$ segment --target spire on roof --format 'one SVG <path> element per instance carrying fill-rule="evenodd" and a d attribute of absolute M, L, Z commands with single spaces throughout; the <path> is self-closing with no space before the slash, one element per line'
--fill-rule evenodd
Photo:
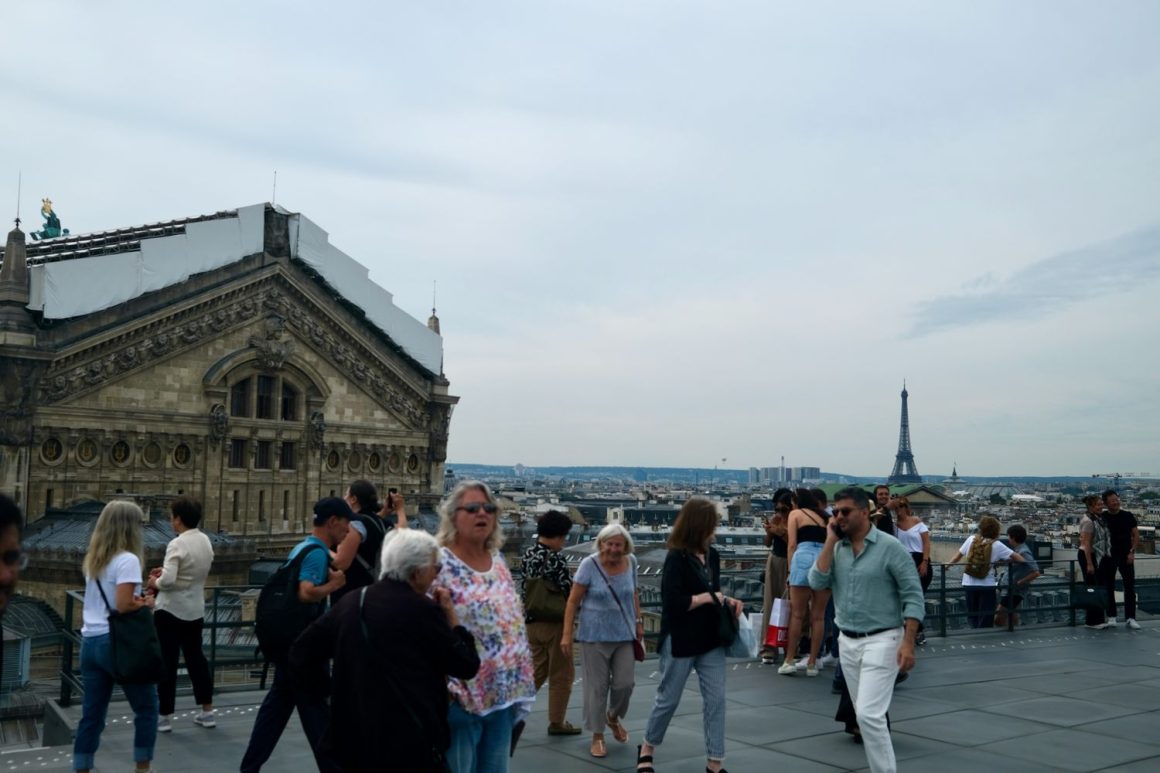
<path fill-rule="evenodd" d="M 440 322 L 436 312 L 436 292 L 437 286 L 435 282 L 433 282 L 433 302 L 431 315 L 427 322 L 427 327 L 434 332 L 441 335 L 440 328 Z"/>

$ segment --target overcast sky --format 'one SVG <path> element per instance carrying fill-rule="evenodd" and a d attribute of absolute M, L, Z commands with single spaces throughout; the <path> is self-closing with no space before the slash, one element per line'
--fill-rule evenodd
<path fill-rule="evenodd" d="M 413 315 L 426 320 L 436 280 L 448 378 L 460 399 L 451 428 L 451 462 L 732 467 L 803 465 L 861 475 L 887 475 L 897 449 L 900 387 L 907 380 L 914 454 L 923 474 L 1058 474 L 1160 471 L 1160 2 L 676 2 L 672 0 L 306 3 L 249 1 L 244 3 L 4 3 L 0 15 L 0 181 L 14 207 L 17 172 L 23 170 L 25 221 L 35 225 L 41 196 L 51 196 L 64 225 L 77 233 L 205 213 L 270 200 L 277 169 L 277 202 L 316 221 Z"/>

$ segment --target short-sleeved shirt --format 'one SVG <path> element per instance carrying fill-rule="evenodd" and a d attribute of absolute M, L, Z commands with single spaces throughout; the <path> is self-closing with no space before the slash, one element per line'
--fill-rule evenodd
<path fill-rule="evenodd" d="M 1024 563 L 1013 562 L 1010 568 L 1011 577 L 1013 583 L 1018 584 L 1026 577 L 1034 572 L 1038 572 L 1039 568 L 1033 553 L 1026 543 L 1014 547 L 1014 552 L 1020 554 L 1024 559 Z"/>
<path fill-rule="evenodd" d="M 141 595 L 142 570 L 140 560 L 134 553 L 124 551 L 115 555 L 100 573 L 97 579 L 87 577 L 84 598 L 82 632 L 82 637 L 94 637 L 109 634 L 108 619 L 109 605 L 116 606 L 116 586 L 127 583 L 134 583 L 134 595 Z M 98 581 L 108 601 L 108 606 L 97 587 Z"/>
<path fill-rule="evenodd" d="M 997 581 L 994 563 L 1009 560 L 1015 551 L 996 539 L 992 544 L 990 560 L 992 565 L 988 574 L 982 579 L 963 572 L 962 582 L 963 587 L 996 587 Z M 978 535 L 970 535 L 960 548 L 959 552 L 964 558 L 969 555 L 970 549 Z"/>
<path fill-rule="evenodd" d="M 609 574 L 598 564 L 599 558 L 594 554 L 581 561 L 573 582 L 587 588 L 580 610 L 576 640 L 586 642 L 622 642 L 635 640 L 635 605 L 634 596 L 637 568 L 636 556 L 628 554 L 628 569 L 618 574 Z M 609 581 L 605 582 L 602 571 Z M 614 600 L 619 599 L 621 607 Z"/>
<path fill-rule="evenodd" d="M 929 528 L 921 521 L 908 529 L 902 529 L 896 525 L 894 535 L 908 552 L 913 553 L 922 553 L 924 549 L 923 546 L 922 534 L 929 532 Z"/>
<path fill-rule="evenodd" d="M 299 581 L 308 581 L 317 586 L 325 584 L 328 576 L 329 562 L 329 549 L 321 540 L 311 534 L 306 539 L 299 543 L 293 548 L 288 556 L 287 563 L 292 560 L 308 545 L 313 544 L 321 546 L 324 550 L 311 550 L 306 556 L 300 566 Z"/>
<path fill-rule="evenodd" d="M 1131 531 L 1138 527 L 1138 521 L 1132 512 L 1121 510 L 1114 514 L 1109 511 L 1103 512 L 1103 518 L 1108 527 L 1111 544 L 1111 553 L 1113 557 L 1121 558 L 1127 555 L 1131 549 Z"/>

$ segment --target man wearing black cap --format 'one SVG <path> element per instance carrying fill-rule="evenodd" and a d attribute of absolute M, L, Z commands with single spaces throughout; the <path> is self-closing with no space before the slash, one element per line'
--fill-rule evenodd
<path fill-rule="evenodd" d="M 293 711 L 297 708 L 304 732 L 312 750 L 316 750 L 328 723 L 328 710 L 324 698 L 315 699 L 302 690 L 298 690 L 284 663 L 275 663 L 273 681 L 255 719 L 249 743 L 241 764 L 242 773 L 258 772 L 271 755 Z M 299 566 L 298 600 L 303 603 L 317 605 L 321 614 L 330 594 L 345 584 L 345 574 L 341 571 L 330 568 L 331 552 L 347 534 L 352 516 L 351 508 L 342 498 L 330 497 L 318 501 L 314 507 L 313 529 L 310 535 L 291 550 L 286 563 L 292 562 L 302 551 L 307 551 Z"/>

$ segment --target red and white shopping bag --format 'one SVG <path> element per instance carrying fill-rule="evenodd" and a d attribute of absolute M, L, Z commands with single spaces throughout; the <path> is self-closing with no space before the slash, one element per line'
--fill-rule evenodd
<path fill-rule="evenodd" d="M 787 648 L 790 611 L 790 603 L 788 599 L 779 598 L 774 599 L 765 641 L 766 647 Z"/>

